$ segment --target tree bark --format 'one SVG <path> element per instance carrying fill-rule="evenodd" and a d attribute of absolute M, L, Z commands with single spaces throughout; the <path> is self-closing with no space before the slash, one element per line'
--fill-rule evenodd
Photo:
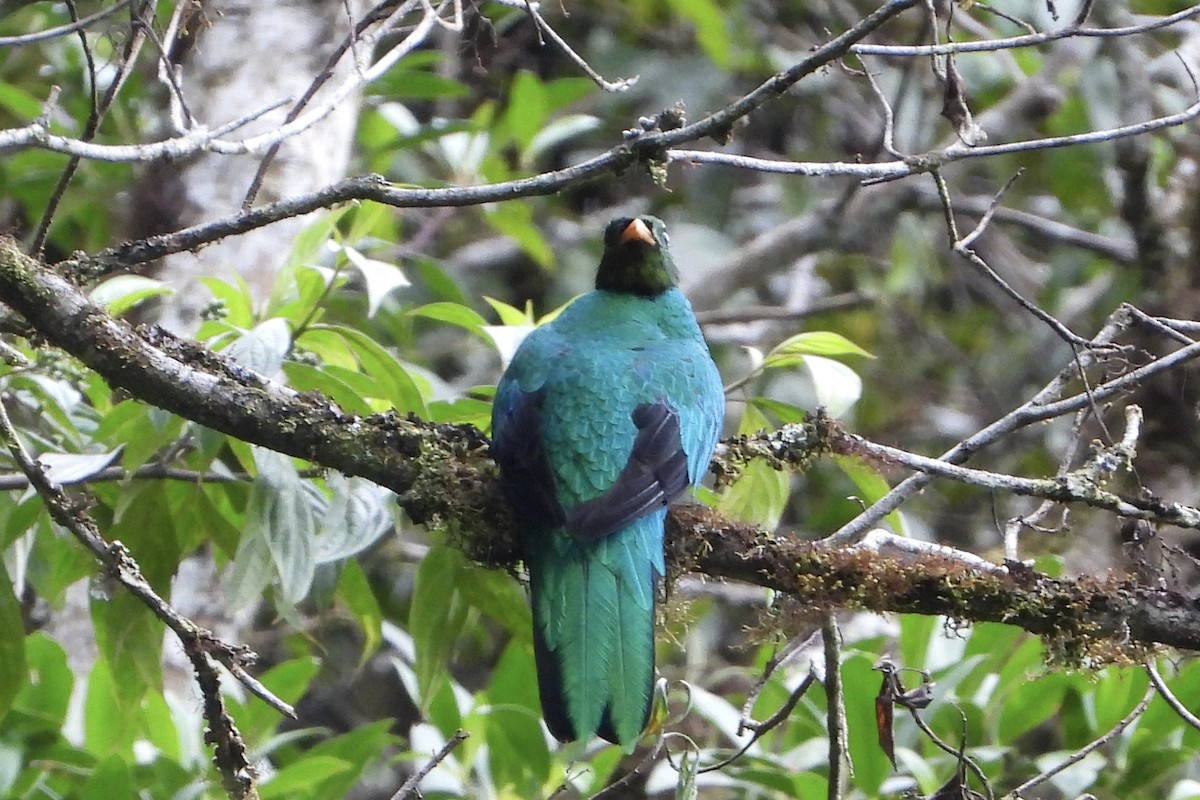
<path fill-rule="evenodd" d="M 331 54 L 350 32 L 366 5 L 365 0 L 264 2 L 257 0 L 208 0 L 191 25 L 193 36 L 188 50 L 179 57 L 183 97 L 196 124 L 214 127 L 283 99 L 292 101 L 239 129 L 239 137 L 275 129 L 326 66 Z M 161 324 L 177 332 L 193 331 L 210 296 L 197 279 L 208 276 L 228 279 L 237 276 L 246 281 L 256 302 L 267 300 L 295 237 L 312 219 L 298 217 L 213 244 L 197 252 L 172 255 L 160 263 L 159 274 L 178 292 L 162 311 Z M 242 205 L 263 154 L 229 155 L 208 152 L 178 165 L 162 164 L 150 172 L 139 194 L 142 206 L 136 217 L 159 220 L 155 225 L 169 231 L 235 213 Z M 343 103 L 313 127 L 285 141 L 266 172 L 256 203 L 314 191 L 346 176 L 359 108 L 358 96 Z M 343 81 L 355 67 L 353 49 L 334 68 L 332 77 L 308 105 L 320 106 L 324 92 Z"/>

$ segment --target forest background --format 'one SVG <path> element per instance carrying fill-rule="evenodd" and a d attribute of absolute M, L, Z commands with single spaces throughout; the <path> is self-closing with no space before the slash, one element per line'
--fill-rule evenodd
<path fill-rule="evenodd" d="M 1200 798 L 1200 683 L 1197 578 L 1197 298 L 1200 7 L 1161 0 L 1101 3 L 709 0 L 288 2 L 2 2 L 0 17 L 0 435 L 7 453 L 0 466 L 0 795 L 16 797 L 842 797 Z M 672 512 L 659 640 L 664 704 L 640 750 L 550 742 L 540 721 L 520 563 L 485 443 L 491 388 L 521 335 L 590 286 L 606 221 L 643 212 L 666 219 L 683 280 L 728 386 L 728 433 L 701 505 Z"/>

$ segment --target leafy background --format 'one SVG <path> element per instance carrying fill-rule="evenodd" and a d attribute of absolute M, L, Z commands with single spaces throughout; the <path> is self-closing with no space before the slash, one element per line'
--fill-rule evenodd
<path fill-rule="evenodd" d="M 217 301 L 196 338 L 300 390 L 322 392 L 358 415 L 394 408 L 426 419 L 487 425 L 491 388 L 520 334 L 590 286 L 603 224 L 616 213 L 652 212 L 668 220 L 674 250 L 730 390 L 728 432 L 761 430 L 824 404 L 865 437 L 935 454 L 1026 399 L 1070 359 L 1070 350 L 949 253 L 941 206 L 928 179 L 877 185 L 675 165 L 663 186 L 641 173 L 593 181 L 549 197 L 460 209 L 399 210 L 362 202 L 323 213 L 292 243 L 270 299 L 216 278 L 206 282 Z M 19 345 L 31 364 L 4 368 L 3 394 L 15 423 L 60 483 L 86 480 L 88 509 L 136 556 L 152 586 L 186 607 L 188 585 L 218 588 L 221 608 L 263 658 L 261 680 L 301 712 L 293 724 L 228 682 L 231 711 L 263 774 L 261 797 L 384 797 L 460 728 L 471 736 L 424 780 L 427 797 L 588 796 L 637 763 L 595 743 L 551 747 L 540 724 L 525 596 L 517 579 L 470 564 L 442 535 L 405 521 L 385 491 L 228 438 L 119 395 L 61 353 Z M 728 104 L 870 9 L 867 4 L 694 0 L 600 0 L 546 11 L 558 31 L 605 77 L 641 76 L 626 93 L 606 94 L 538 38 L 524 11 L 489 2 L 469 12 L 464 36 L 414 53 L 369 88 L 357 132 L 353 169 L 412 185 L 468 185 L 518 178 L 577 162 L 618 142 L 622 131 L 680 100 L 693 117 Z M 17 487 L 0 494 L 0 631 L 0 660 L 0 794 L 16 797 L 219 797 L 185 664 L 163 649 L 162 627 L 131 597 L 97 577 L 94 560 L 50 521 L 35 494 Z M 978 245 L 1006 279 L 1085 336 L 1123 300 L 1171 317 L 1194 315 L 1195 129 L 1190 126 L 1131 142 L 1028 153 L 955 165 L 944 172 L 968 228 L 1009 176 L 1022 171 L 1003 204 L 1030 217 L 999 218 Z M 1113 727 L 1142 698 L 1147 678 L 1133 667 L 1078 671 L 1047 667 L 1041 643 L 1002 625 L 963 627 L 933 618 L 845 619 L 851 797 L 935 791 L 956 768 L 905 716 L 896 719 L 897 770 L 878 747 L 873 713 L 882 655 L 931 674 L 937 698 L 923 716 L 944 740 L 962 741 L 998 787 L 1012 787 Z M 1073 133 L 1180 110 L 1195 91 L 1172 51 L 1191 42 L 1192 31 L 1160 31 L 1128 42 L 1072 41 L 1035 49 L 959 57 L 973 111 L 994 141 Z M 801 607 L 764 591 L 685 580 L 673 588 L 663 615 L 660 667 L 672 684 L 667 722 L 674 744 L 709 763 L 737 748 L 740 707 L 771 655 L 810 624 Z M 818 161 L 873 159 L 881 150 L 881 107 L 857 68 L 871 68 L 896 109 L 896 146 L 913 154 L 953 140 L 926 60 L 874 59 L 817 74 L 736 128 L 730 148 L 748 155 Z M 737 762 L 681 784 L 674 764 L 660 758 L 623 796 L 808 797 L 827 793 L 827 726 L 823 695 L 815 690 Z M 1138 723 L 1055 778 L 1039 797 L 1198 798 L 1196 732 L 1157 699 Z M 897 478 L 877 465 L 824 461 L 794 479 L 757 464 L 714 502 L 731 515 L 812 538 L 832 532 Z M 139 227 L 138 188 L 153 176 L 145 167 L 84 161 L 54 220 L 47 259 L 107 247 Z M 39 116 L 51 85 L 62 87 L 53 127 L 77 136 L 88 113 L 82 47 L 70 37 L 4 50 L 0 65 L 0 127 L 18 127 Z M 938 485 L 888 520 L 898 531 L 994 555 L 1002 522 L 1030 506 L 964 486 Z M 1193 485 L 1195 382 L 1182 378 L 1139 397 L 1149 414 L 1140 479 L 1172 496 Z M 1081 513 L 1031 543 L 1039 568 L 1055 573 L 1102 570 L 1119 561 L 1120 541 L 1111 519 Z M 40 218 L 65 159 L 33 148 L 0 157 L 0 221 L 21 236 Z M 140 141 L 155 131 L 159 98 L 150 67 L 135 73 L 100 130 L 104 141 Z M 1024 434 L 1019 447 L 989 455 L 986 468 L 1029 475 L 1054 472 L 1067 430 L 1058 423 Z M 153 276 L 119 276 L 91 290 L 114 313 L 136 317 L 167 296 Z M 0 36 L 40 30 L 64 21 L 59 4 L 0 4 Z M 782 705 L 815 656 L 803 650 L 766 682 L 752 711 L 760 720 Z M 75 622 L 94 632 L 94 663 L 61 634 L 70 589 L 87 580 L 88 614 Z M 957 38 L 1022 31 L 977 5 L 956 10 Z M 1097 7 L 1097 25 L 1179 10 L 1173 2 Z M 918 14 L 890 24 L 880 39 L 906 44 L 929 36 Z M 1200 703 L 1198 666 L 1181 663 L 1170 684 L 1184 702 Z M 1042 27 L 1054 24 L 1044 4 L 1015 1 L 1002 10 Z M 115 33 L 90 39 L 102 61 L 118 47 Z M 762 306 L 795 310 L 792 319 L 763 319 Z M 779 243 L 763 254 L 747 245 L 774 234 Z M 1048 222 L 1093 235 L 1067 239 Z"/>

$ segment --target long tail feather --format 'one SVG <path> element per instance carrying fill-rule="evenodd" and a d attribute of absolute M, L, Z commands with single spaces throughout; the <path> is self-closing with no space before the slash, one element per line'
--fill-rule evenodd
<path fill-rule="evenodd" d="M 636 745 L 649 714 L 654 676 L 654 598 L 656 577 L 660 574 L 662 514 L 653 514 L 600 541 L 583 543 L 561 538 L 552 546 L 528 553 L 534 618 L 534 640 L 541 700 L 548 727 L 556 738 L 566 741 L 598 735 L 631 751 Z"/>

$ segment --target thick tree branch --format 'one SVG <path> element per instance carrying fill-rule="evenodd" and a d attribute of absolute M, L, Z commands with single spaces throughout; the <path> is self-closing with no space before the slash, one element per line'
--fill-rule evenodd
<path fill-rule="evenodd" d="M 21 253 L 13 240 L 0 240 L 0 300 L 25 316 L 45 342 L 63 348 L 110 382 L 140 399 L 230 435 L 354 475 L 364 476 L 399 493 L 400 503 L 416 522 L 440 524 L 476 561 L 509 566 L 517 560 L 515 532 L 481 433 L 467 426 L 436 425 L 392 414 L 361 418 L 345 413 L 318 395 L 300 393 L 271 382 L 217 354 L 154 329 L 135 330 L 91 304 L 74 285 Z M 946 615 L 956 619 L 1006 622 L 1048 637 L 1070 656 L 1099 652 L 1110 656 L 1159 643 L 1200 650 L 1200 617 L 1191 601 L 1176 592 L 1113 579 L 1056 581 L 1020 565 L 995 566 L 967 553 L 880 534 L 868 536 L 855 545 L 802 541 L 733 522 L 704 507 L 673 508 L 668 533 L 674 570 L 740 580 L 794 594 L 815 607 Z M 740 438 L 727 443 L 715 467 L 728 475 L 747 458 L 765 458 L 780 467 L 804 463 L 830 447 L 832 428 L 821 419 L 769 435 Z"/>
<path fill-rule="evenodd" d="M 1178 592 L 1111 578 L 1052 579 L 1018 563 L 982 571 L 948 547 L 918 555 L 887 547 L 891 537 L 868 538 L 857 546 L 841 547 L 770 533 L 725 519 L 705 507 L 690 506 L 673 508 L 668 527 L 668 552 L 678 569 L 757 584 L 796 596 L 815 608 L 855 608 L 888 613 L 937 614 L 964 621 L 989 621 L 1010 624 L 1043 636 L 1065 656 L 1074 659 L 1086 655 L 1137 657 L 1136 649 L 1155 643 L 1190 649 L 1200 648 L 1200 616 L 1193 601 Z"/>

